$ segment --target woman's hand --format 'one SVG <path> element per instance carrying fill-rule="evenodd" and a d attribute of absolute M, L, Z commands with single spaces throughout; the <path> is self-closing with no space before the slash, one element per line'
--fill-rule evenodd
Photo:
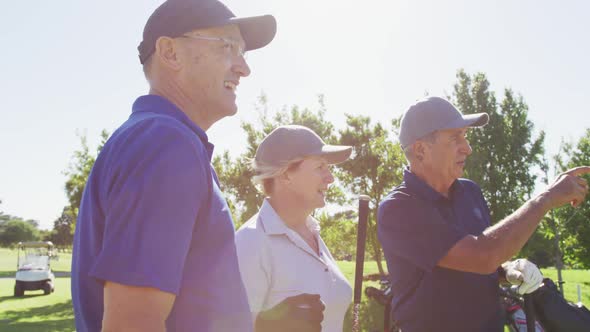
<path fill-rule="evenodd" d="M 289 297 L 270 309 L 259 313 L 256 319 L 255 328 L 255 332 L 273 332 L 277 331 L 286 332 L 317 332 L 321 331 L 321 323 L 323 320 L 323 313 L 325 306 L 318 294 L 301 294 L 295 296 Z"/>

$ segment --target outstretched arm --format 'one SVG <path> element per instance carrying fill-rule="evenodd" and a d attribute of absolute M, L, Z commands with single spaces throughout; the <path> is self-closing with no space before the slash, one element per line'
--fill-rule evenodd
<path fill-rule="evenodd" d="M 578 176 L 590 173 L 590 166 L 582 166 L 564 172 L 542 193 L 528 201 L 515 212 L 500 222 L 488 228 L 480 236 L 467 235 L 457 242 L 437 264 L 441 267 L 475 273 L 488 274 L 492 273 L 504 262 L 508 260 L 519 251 L 530 237 L 544 216 L 550 209 L 561 206 L 569 202 L 572 206 L 577 207 L 582 203 L 588 191 L 588 185 L 586 181 Z"/>

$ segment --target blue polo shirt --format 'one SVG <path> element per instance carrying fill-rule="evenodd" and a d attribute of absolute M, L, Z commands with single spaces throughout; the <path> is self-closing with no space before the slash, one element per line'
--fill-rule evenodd
<path fill-rule="evenodd" d="M 72 269 L 72 293 L 77 331 L 100 331 L 103 314 L 103 286 L 105 281 L 135 286 L 152 287 L 176 295 L 174 305 L 166 323 L 168 331 L 252 331 L 252 321 L 245 291 L 240 275 L 234 238 L 234 227 L 228 206 L 220 190 L 217 177 L 211 165 L 213 147 L 204 131 L 194 124 L 180 109 L 164 98 L 153 95 L 137 98 L 129 119 L 113 133 L 99 155 L 89 177 L 82 199 L 75 233 Z"/>
<path fill-rule="evenodd" d="M 503 315 L 500 307 L 497 274 L 483 275 L 438 267 L 438 263 L 457 242 L 469 234 L 480 235 L 490 224 L 490 216 L 488 207 L 479 187 L 472 181 L 465 179 L 457 179 L 451 187 L 449 199 L 440 194 L 407 169 L 404 173 L 404 181 L 397 187 L 380 203 L 378 213 L 378 237 L 385 255 L 392 284 L 392 316 L 403 332 L 454 331 L 485 331 L 496 332 L 503 331 Z"/>

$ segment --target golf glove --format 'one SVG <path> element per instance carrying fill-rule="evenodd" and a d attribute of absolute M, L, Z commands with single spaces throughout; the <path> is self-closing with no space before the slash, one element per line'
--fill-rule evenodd
<path fill-rule="evenodd" d="M 308 294 L 300 294 L 300 295 L 289 297 L 270 309 L 259 313 L 256 319 L 255 326 L 255 332 L 274 332 L 278 331 L 285 332 L 320 332 L 323 319 L 323 313 L 325 306 L 320 299 L 320 295 Z"/>
<path fill-rule="evenodd" d="M 543 280 L 543 276 L 537 266 L 533 263 L 525 259 L 517 259 L 517 260 L 504 263 L 502 266 L 506 272 L 506 277 L 507 281 L 516 286 L 518 293 L 522 295 L 531 293 L 540 287 Z"/>

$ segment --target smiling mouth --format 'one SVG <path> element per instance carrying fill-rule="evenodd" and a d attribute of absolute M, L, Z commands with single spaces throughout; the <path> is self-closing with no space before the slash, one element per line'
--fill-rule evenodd
<path fill-rule="evenodd" d="M 224 87 L 233 91 L 234 92 L 236 91 L 237 85 L 237 84 L 231 81 L 225 81 L 224 83 Z"/>

